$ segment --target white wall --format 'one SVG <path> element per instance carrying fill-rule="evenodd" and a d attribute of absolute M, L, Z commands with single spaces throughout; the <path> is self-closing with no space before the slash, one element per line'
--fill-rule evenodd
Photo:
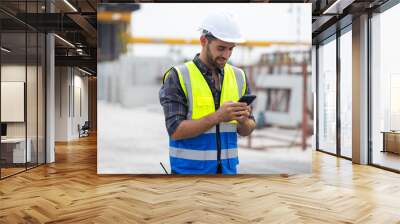
<path fill-rule="evenodd" d="M 77 128 L 78 124 L 83 125 L 85 121 L 88 121 L 88 78 L 86 75 L 85 77 L 81 76 L 82 72 L 77 74 L 75 69 L 74 74 L 74 93 L 75 95 L 73 97 L 75 101 L 74 102 L 74 106 L 72 114 L 72 118 L 71 122 L 72 122 L 71 128 L 72 126 L 71 132 L 70 134 L 75 138 L 79 137 L 78 129 Z"/>
<path fill-rule="evenodd" d="M 68 116 L 68 83 L 69 85 L 68 76 L 68 67 L 56 67 L 55 70 L 55 141 L 67 141 L 67 123 L 66 116 Z"/>
<path fill-rule="evenodd" d="M 83 125 L 88 119 L 88 78 L 81 72 L 75 68 L 69 67 L 56 67 L 55 100 L 55 118 L 56 122 L 55 141 L 67 141 L 79 138 L 78 128 L 78 124 Z M 80 104 L 82 112 L 80 114 Z"/>

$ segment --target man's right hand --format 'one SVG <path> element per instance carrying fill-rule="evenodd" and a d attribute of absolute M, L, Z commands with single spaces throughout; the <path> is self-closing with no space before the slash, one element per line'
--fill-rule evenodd
<path fill-rule="evenodd" d="M 243 116 L 247 116 L 247 118 L 250 114 L 246 103 L 240 102 L 235 102 L 230 101 L 223 103 L 223 105 L 215 112 L 217 113 L 219 122 L 227 122 L 240 119 Z"/>
<path fill-rule="evenodd" d="M 182 121 L 179 125 L 175 131 L 171 136 L 174 140 L 184 139 L 194 137 L 205 132 L 217 124 L 223 122 L 228 122 L 232 120 L 238 120 L 238 121 L 242 120 L 250 115 L 250 110 L 246 103 L 235 102 L 229 101 L 231 102 L 225 102 L 216 112 L 204 117 L 200 119 L 193 119 L 195 120 L 190 119 Z"/>

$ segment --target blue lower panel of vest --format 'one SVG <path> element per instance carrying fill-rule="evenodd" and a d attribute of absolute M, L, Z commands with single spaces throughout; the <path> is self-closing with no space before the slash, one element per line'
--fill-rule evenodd
<path fill-rule="evenodd" d="M 170 157 L 171 172 L 175 174 L 216 174 L 217 170 L 217 160 L 192 160 Z M 238 158 L 234 158 L 228 159 L 221 160 L 222 168 L 222 174 L 237 174 L 237 170 Z"/>
<path fill-rule="evenodd" d="M 217 149 L 216 138 L 216 134 L 210 133 L 206 133 L 208 134 L 202 134 L 198 136 L 191 138 L 179 140 L 176 140 L 170 139 L 170 146 L 176 148 L 186 149 L 199 150 L 215 150 Z M 221 145 L 221 149 L 226 149 L 237 148 L 237 133 L 235 132 L 222 132 L 224 133 L 220 133 Z"/>

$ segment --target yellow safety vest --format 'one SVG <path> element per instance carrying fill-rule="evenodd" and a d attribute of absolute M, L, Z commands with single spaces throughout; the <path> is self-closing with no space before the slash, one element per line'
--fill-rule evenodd
<path fill-rule="evenodd" d="M 237 174 L 236 167 L 238 163 L 237 140 L 237 121 L 231 121 L 226 123 L 220 123 L 204 133 L 192 138 L 179 140 L 174 140 L 170 138 L 170 161 L 172 172 L 180 174 L 215 174 L 219 162 L 221 165 L 223 174 Z M 215 108 L 214 99 L 210 87 L 202 74 L 192 60 L 182 65 L 174 67 L 177 72 L 181 86 L 186 96 L 188 104 L 188 110 L 187 119 L 200 119 L 210 114 L 215 112 Z M 245 94 L 246 82 L 244 72 L 240 69 L 226 63 L 224 69 L 224 77 L 221 90 L 220 105 L 228 101 L 238 101 L 239 97 Z M 164 78 L 165 81 L 169 73 Z"/>

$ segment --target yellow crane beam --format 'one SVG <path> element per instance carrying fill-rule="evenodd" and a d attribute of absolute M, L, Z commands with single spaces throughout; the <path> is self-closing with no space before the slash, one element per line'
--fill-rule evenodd
<path fill-rule="evenodd" d="M 97 14 L 97 20 L 100 22 L 119 22 L 130 23 L 132 14 L 131 12 L 119 12 L 103 11 L 99 11 Z"/>
<path fill-rule="evenodd" d="M 127 36 L 126 38 L 126 42 L 129 43 L 151 44 L 155 44 L 188 45 L 197 45 L 201 44 L 199 39 L 194 39 L 172 38 L 157 38 L 145 37 Z M 307 46 L 311 46 L 311 43 L 304 42 L 282 41 L 253 41 L 249 40 L 251 41 L 246 41 L 245 43 L 239 44 L 240 46 L 253 47 L 267 47 L 275 45 L 290 46 L 295 46 L 293 45 L 300 46 L 298 45 Z"/>

